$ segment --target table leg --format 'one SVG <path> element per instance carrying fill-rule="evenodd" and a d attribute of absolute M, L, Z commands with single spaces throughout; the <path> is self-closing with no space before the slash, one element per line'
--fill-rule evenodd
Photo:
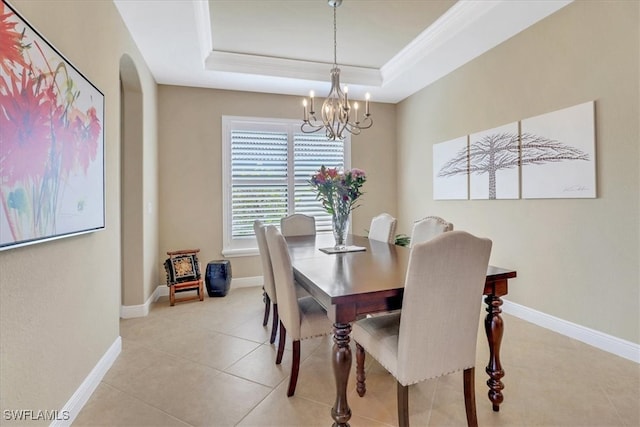
<path fill-rule="evenodd" d="M 348 427 L 348 422 L 351 417 L 351 410 L 348 405 L 347 398 L 347 388 L 349 373 L 351 368 L 352 360 L 350 345 L 350 339 L 351 325 L 347 323 L 334 323 L 334 334 L 333 357 L 332 363 L 336 384 L 336 400 L 331 412 L 334 422 L 333 426 Z"/>
<path fill-rule="evenodd" d="M 356 385 L 357 392 L 360 397 L 364 396 L 366 392 L 366 383 L 365 385 L 366 378 L 364 370 L 365 356 L 365 350 L 360 344 L 356 342 L 356 367 L 357 387 Z"/>
<path fill-rule="evenodd" d="M 487 315 L 485 319 L 485 330 L 489 344 L 490 356 L 486 371 L 490 378 L 486 381 L 489 387 L 488 396 L 493 406 L 493 411 L 499 412 L 499 406 L 503 401 L 503 396 L 502 392 L 504 385 L 501 380 L 505 373 L 501 366 L 500 357 L 500 349 L 504 326 L 503 321 L 500 315 L 501 311 L 501 306 L 503 303 L 500 297 L 489 294 L 485 299 Z"/>

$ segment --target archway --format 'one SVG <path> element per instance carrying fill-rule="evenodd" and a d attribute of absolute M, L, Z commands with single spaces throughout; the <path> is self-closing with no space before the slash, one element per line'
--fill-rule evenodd
<path fill-rule="evenodd" d="M 121 235 L 121 306 L 141 306 L 144 302 L 144 236 L 143 157 L 143 96 L 139 76 L 133 60 L 126 53 L 120 60 L 121 104 L 121 114 L 120 118 L 121 126 L 120 167 Z"/>

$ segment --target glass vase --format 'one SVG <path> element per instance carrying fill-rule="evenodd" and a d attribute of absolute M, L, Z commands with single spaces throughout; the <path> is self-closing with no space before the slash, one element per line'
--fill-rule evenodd
<path fill-rule="evenodd" d="M 349 226 L 349 217 L 350 211 L 348 202 L 339 202 L 332 216 L 333 236 L 334 234 L 335 244 L 334 248 L 338 250 L 344 250 L 346 247 L 347 238 Z"/>

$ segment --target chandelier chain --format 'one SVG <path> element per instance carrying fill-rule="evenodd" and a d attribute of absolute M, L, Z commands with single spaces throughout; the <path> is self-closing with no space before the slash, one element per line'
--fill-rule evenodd
<path fill-rule="evenodd" d="M 333 5 L 333 23 L 334 53 L 334 67 L 337 67 L 337 32 L 336 17 L 336 13 L 337 5 Z"/>

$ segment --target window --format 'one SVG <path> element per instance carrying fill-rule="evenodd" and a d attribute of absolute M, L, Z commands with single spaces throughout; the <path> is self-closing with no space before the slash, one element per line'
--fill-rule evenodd
<path fill-rule="evenodd" d="M 256 255 L 257 249 L 253 228 L 254 219 L 262 219 L 265 223 L 279 225 L 281 217 L 295 213 L 302 213 L 315 216 L 317 232 L 331 231 L 331 218 L 315 198 L 315 193 L 307 182 L 312 174 L 322 166 L 348 168 L 350 141 L 328 141 L 323 132 L 308 134 L 300 132 L 300 120 L 287 120 L 222 116 L 223 170 L 223 252 L 225 256 Z"/>

